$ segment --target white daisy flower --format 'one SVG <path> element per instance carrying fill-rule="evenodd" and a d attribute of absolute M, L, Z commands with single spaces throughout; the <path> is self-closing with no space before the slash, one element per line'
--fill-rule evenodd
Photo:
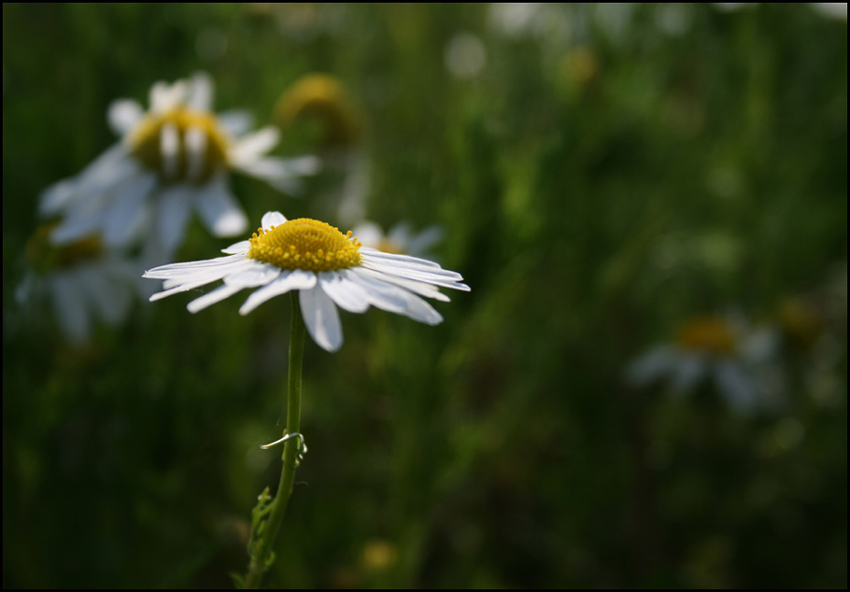
<path fill-rule="evenodd" d="M 428 250 L 442 240 L 444 233 L 441 227 L 433 225 L 418 233 L 414 233 L 408 223 L 402 222 L 393 227 L 389 232 L 385 233 L 379 225 L 370 221 L 365 221 L 355 227 L 353 233 L 363 245 L 388 253 L 402 254 L 418 257 L 425 256 Z"/>
<path fill-rule="evenodd" d="M 336 306 L 350 312 L 362 313 L 372 306 L 431 325 L 442 323 L 442 316 L 420 296 L 442 301 L 450 301 L 437 287 L 469 291 L 460 274 L 443 269 L 436 263 L 413 257 L 386 253 L 363 246 L 350 231 L 346 235 L 324 222 L 304 218 L 287 221 L 279 212 L 269 212 L 262 218 L 262 227 L 249 239 L 235 244 L 222 251 L 229 256 L 208 260 L 165 265 L 147 271 L 143 277 L 165 280 L 162 291 L 151 296 L 151 302 L 223 279 L 223 285 L 190 302 L 187 307 L 190 312 L 195 313 L 246 288 L 257 288 L 238 310 L 243 316 L 271 298 L 298 289 L 301 309 L 308 332 L 316 343 L 329 352 L 338 351 L 344 339 Z"/>
<path fill-rule="evenodd" d="M 635 386 L 645 386 L 657 381 L 665 382 L 675 394 L 686 394 L 695 390 L 703 380 L 709 379 L 735 412 L 748 413 L 776 398 L 778 388 L 766 381 L 763 371 L 776 352 L 777 336 L 774 330 L 767 328 L 751 330 L 742 323 L 719 317 L 699 317 L 686 322 L 677 330 L 674 343 L 660 345 L 632 361 L 626 368 L 626 381 Z"/>
<path fill-rule="evenodd" d="M 50 300 L 57 320 L 64 334 L 70 341 L 81 343 L 88 339 L 95 323 L 100 320 L 110 325 L 117 325 L 126 318 L 136 290 L 138 268 L 133 262 L 119 257 L 114 252 L 104 252 L 97 236 L 89 236 L 63 247 L 52 246 L 47 238 L 54 225 L 42 225 L 27 244 L 27 255 L 30 267 L 23 280 L 16 290 L 16 298 L 20 305 L 28 305 L 43 295 Z"/>
<path fill-rule="evenodd" d="M 165 251 L 171 253 L 180 245 L 192 210 L 196 210 L 211 233 L 218 238 L 243 234 L 248 227 L 246 215 L 228 187 L 229 171 L 238 171 L 262 179 L 283 190 L 292 190 L 297 176 L 312 174 L 318 170 L 318 160 L 311 156 L 287 159 L 265 155 L 278 143 L 278 131 L 272 126 L 244 136 L 252 122 L 246 112 L 232 112 L 216 115 L 211 110 L 213 85 L 208 75 L 200 73 L 189 79 L 169 84 L 158 81 L 150 90 L 150 108 L 147 112 L 134 100 L 118 100 L 109 107 L 109 123 L 123 139 L 101 155 L 77 176 L 59 182 L 42 193 L 40 209 L 43 216 L 60 215 L 64 218 L 51 237 L 55 244 L 67 244 L 92 233 L 100 233 L 107 248 L 124 247 L 143 234 L 147 240 L 158 240 Z"/>

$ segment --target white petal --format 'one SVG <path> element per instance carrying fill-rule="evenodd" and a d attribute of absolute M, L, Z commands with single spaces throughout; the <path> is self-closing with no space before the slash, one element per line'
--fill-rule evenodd
<path fill-rule="evenodd" d="M 394 277 L 404 279 L 411 280 L 434 285 L 464 291 L 471 291 L 468 285 L 458 282 L 450 276 L 439 273 L 432 273 L 396 267 L 386 266 L 364 258 L 362 262 L 362 267 Z"/>
<path fill-rule="evenodd" d="M 151 89 L 149 98 L 150 102 L 150 108 L 152 112 L 162 113 L 173 109 L 185 101 L 187 92 L 187 85 L 185 80 L 179 80 L 170 85 L 161 81 L 154 84 Z"/>
<path fill-rule="evenodd" d="M 234 263 L 246 260 L 244 255 L 239 254 L 229 255 L 229 256 L 206 260 L 174 263 L 155 267 L 147 271 L 142 276 L 146 278 L 163 279 L 167 279 L 189 274 L 205 270 L 215 270 L 228 267 Z"/>
<path fill-rule="evenodd" d="M 153 294 L 149 298 L 149 302 L 154 302 L 174 294 L 181 293 L 201 287 L 218 280 L 222 278 L 218 277 L 208 277 L 206 278 L 199 278 L 193 281 L 178 283 L 180 284 L 170 285 L 168 280 L 163 283 L 164 290 Z"/>
<path fill-rule="evenodd" d="M 138 102 L 127 99 L 120 99 L 112 102 L 108 108 L 108 121 L 110 126 L 118 135 L 125 136 L 141 121 L 144 116 L 144 110 Z"/>
<path fill-rule="evenodd" d="M 302 313 L 308 332 L 316 343 L 326 351 L 335 352 L 341 347 L 343 339 L 341 325 L 338 313 L 333 301 L 317 286 L 312 289 L 300 291 L 299 296 Z"/>
<path fill-rule="evenodd" d="M 263 216 L 261 224 L 263 229 L 269 229 L 273 226 L 279 226 L 283 224 L 287 221 L 285 217 L 279 212 L 274 211 L 270 211 Z"/>
<path fill-rule="evenodd" d="M 162 243 L 167 253 L 173 253 L 182 243 L 190 212 L 193 190 L 185 185 L 170 185 L 161 191 L 157 199 L 156 216 L 156 228 Z"/>
<path fill-rule="evenodd" d="M 98 213 L 94 214 L 86 212 L 80 213 L 73 213 L 59 223 L 53 230 L 50 235 L 50 239 L 53 244 L 61 246 L 74 242 L 98 230 L 103 219 L 102 213 Z"/>
<path fill-rule="evenodd" d="M 222 250 L 222 252 L 230 254 L 246 254 L 250 249 L 251 244 L 249 240 L 244 240 L 233 244 Z"/>
<path fill-rule="evenodd" d="M 107 322 L 113 325 L 117 324 L 124 320 L 132 301 L 132 294 L 129 282 L 117 274 L 106 265 L 93 265 L 79 269 L 80 277 L 83 281 L 84 288 L 90 300 L 95 306 L 100 316 Z"/>
<path fill-rule="evenodd" d="M 219 125 L 229 136 L 240 136 L 249 130 L 253 125 L 253 117 L 249 112 L 240 110 L 235 110 L 217 114 L 217 120 Z"/>
<path fill-rule="evenodd" d="M 429 304 L 418 296 L 399 287 L 379 280 L 361 273 L 359 268 L 351 268 L 341 271 L 346 278 L 355 282 L 365 290 L 372 305 L 387 311 L 401 314 L 418 321 L 431 325 L 439 324 L 444 318 Z"/>
<path fill-rule="evenodd" d="M 235 273 L 228 274 L 224 277 L 224 281 L 227 285 L 240 286 L 247 288 L 265 285 L 279 277 L 281 275 L 282 269 L 273 265 L 263 263 L 256 261 L 252 261 L 255 265 Z"/>
<path fill-rule="evenodd" d="M 364 246 L 377 249 L 380 245 L 384 238 L 384 234 L 379 225 L 373 222 L 368 221 L 357 225 L 352 231 L 352 235 L 358 239 Z"/>
<path fill-rule="evenodd" d="M 172 178 L 176 176 L 179 165 L 179 154 L 180 142 L 178 128 L 173 124 L 167 123 L 162 126 L 160 133 L 160 141 L 161 163 L 163 176 L 167 178 Z"/>
<path fill-rule="evenodd" d="M 738 413 L 745 414 L 752 412 L 757 405 L 756 388 L 752 381 L 737 364 L 728 360 L 724 360 L 717 363 L 714 374 L 718 389 L 733 410 Z"/>
<path fill-rule="evenodd" d="M 335 272 L 320 272 L 318 275 L 319 284 L 326 294 L 341 308 L 349 312 L 356 313 L 363 313 L 370 307 L 368 295 L 362 287 L 355 283 L 345 278 L 341 273 Z"/>
<path fill-rule="evenodd" d="M 189 127 L 184 134 L 184 143 L 187 161 L 186 178 L 190 181 L 195 181 L 199 180 L 203 172 L 208 140 L 206 131 L 197 127 Z"/>
<path fill-rule="evenodd" d="M 294 158 L 286 158 L 266 156 L 252 161 L 239 164 L 238 168 L 244 172 L 268 182 L 273 183 L 295 177 L 316 174 L 320 169 L 320 160 L 314 156 L 305 156 Z"/>
<path fill-rule="evenodd" d="M 442 227 L 434 225 L 427 228 L 417 235 L 407 241 L 405 248 L 408 254 L 415 256 L 426 251 L 443 240 L 445 233 Z"/>
<path fill-rule="evenodd" d="M 72 177 L 62 180 L 52 185 L 42 192 L 40 199 L 40 204 L 39 208 L 42 215 L 50 215 L 59 211 L 67 205 L 75 194 L 77 184 L 76 178 Z"/>
<path fill-rule="evenodd" d="M 229 275 L 239 273 L 244 270 L 253 268 L 257 262 L 249 259 L 241 258 L 227 264 L 223 264 L 216 267 L 199 269 L 184 272 L 184 273 L 163 280 L 163 288 L 167 289 L 185 284 L 201 281 L 206 283 L 227 277 Z"/>
<path fill-rule="evenodd" d="M 85 341 L 88 337 L 90 332 L 90 316 L 80 284 L 72 273 L 65 272 L 56 274 L 50 278 L 49 284 L 51 297 L 57 317 L 65 335 L 71 340 L 78 343 Z"/>
<path fill-rule="evenodd" d="M 364 248 L 360 250 L 369 257 L 379 259 L 388 263 L 400 266 L 433 271 L 434 270 L 442 270 L 441 266 L 435 262 L 420 258 L 407 255 L 388 253 L 372 248 Z"/>
<path fill-rule="evenodd" d="M 362 267 L 357 271 L 362 275 L 366 275 L 378 280 L 398 286 L 407 290 L 423 296 L 445 302 L 449 302 L 450 298 L 441 292 L 434 285 L 398 277 L 378 272 Z"/>
<path fill-rule="evenodd" d="M 269 126 L 246 136 L 239 140 L 231 149 L 229 155 L 229 161 L 238 167 L 254 162 L 261 156 L 276 146 L 279 140 L 279 133 L 276 128 Z"/>
<path fill-rule="evenodd" d="M 225 299 L 243 289 L 243 286 L 232 286 L 225 284 L 190 302 L 187 306 L 187 310 L 193 314 Z"/>
<path fill-rule="evenodd" d="M 308 290 L 314 287 L 317 281 L 316 275 L 312 272 L 301 270 L 294 270 L 290 272 L 283 271 L 279 278 L 252 293 L 244 303 L 238 312 L 243 315 L 247 314 L 266 301 L 277 296 L 293 290 Z"/>
<path fill-rule="evenodd" d="M 248 227 L 248 219 L 238 202 L 232 195 L 226 184 L 226 176 L 221 176 L 212 180 L 201 190 L 197 192 L 196 204 L 202 219 L 215 237 L 228 237 L 244 233 Z"/>
<path fill-rule="evenodd" d="M 213 84 L 211 77 L 205 72 L 196 72 L 189 81 L 187 89 L 186 103 L 189 108 L 199 111 L 208 111 L 212 108 Z"/>
<path fill-rule="evenodd" d="M 692 392 L 704 375 L 707 365 L 704 355 L 693 353 L 676 353 L 676 361 L 674 365 L 674 372 L 671 385 L 673 392 L 680 394 L 684 394 Z"/>
<path fill-rule="evenodd" d="M 111 247 L 124 246 L 132 237 L 132 232 L 137 225 L 139 218 L 144 212 L 143 207 L 146 200 L 158 181 L 155 175 L 149 174 L 142 174 L 129 179 L 119 187 L 114 190 L 118 193 L 114 202 L 107 211 L 104 222 L 103 235 L 105 243 Z"/>
<path fill-rule="evenodd" d="M 671 373 L 676 360 L 676 358 L 670 347 L 662 346 L 654 349 L 642 355 L 628 364 L 625 370 L 625 378 L 628 383 L 637 386 L 642 386 L 647 385 L 660 378 Z"/>

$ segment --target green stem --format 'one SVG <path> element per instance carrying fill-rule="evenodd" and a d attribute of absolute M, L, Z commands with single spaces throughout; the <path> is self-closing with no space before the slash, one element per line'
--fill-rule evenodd
<path fill-rule="evenodd" d="M 282 455 L 283 467 L 276 496 L 271 503 L 271 513 L 265 525 L 259 541 L 253 552 L 245 581 L 245 589 L 255 589 L 259 587 L 264 573 L 270 564 L 269 557 L 286 511 L 294 480 L 298 452 L 302 442 L 300 438 L 293 438 L 286 441 Z M 297 433 L 300 429 L 300 420 L 303 354 L 306 330 L 299 305 L 299 292 L 294 290 L 291 294 L 292 311 L 289 357 L 287 415 L 286 429 L 283 435 Z"/>

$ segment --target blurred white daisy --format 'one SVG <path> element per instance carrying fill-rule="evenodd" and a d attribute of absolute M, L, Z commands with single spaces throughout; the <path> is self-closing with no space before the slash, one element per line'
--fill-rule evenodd
<path fill-rule="evenodd" d="M 110 325 L 117 325 L 125 319 L 131 305 L 137 285 L 137 264 L 102 249 L 100 240 L 95 236 L 90 236 L 61 247 L 53 246 L 47 238 L 55 223 L 40 226 L 26 245 L 29 268 L 15 294 L 19 304 L 26 307 L 43 296 L 49 299 L 60 327 L 69 340 L 80 343 L 88 339 L 95 323 L 100 320 Z"/>
<path fill-rule="evenodd" d="M 353 233 L 363 245 L 388 253 L 402 254 L 420 257 L 427 255 L 427 251 L 441 241 L 444 233 L 441 227 L 433 225 L 418 233 L 414 233 L 408 223 L 402 222 L 393 227 L 389 232 L 385 233 L 379 225 L 373 222 L 365 221 L 355 227 Z"/>
<path fill-rule="evenodd" d="M 751 329 L 738 320 L 710 316 L 695 318 L 679 326 L 673 343 L 660 345 L 632 361 L 626 368 L 625 379 L 633 386 L 644 386 L 659 381 L 666 383 L 675 394 L 686 394 L 692 392 L 706 379 L 711 381 L 733 410 L 740 413 L 749 413 L 760 407 L 775 403 L 780 389 L 765 371 L 769 369 L 777 348 L 777 332 L 771 328 Z"/>
<path fill-rule="evenodd" d="M 443 269 L 436 263 L 413 257 L 386 253 L 363 246 L 350 231 L 346 234 L 323 222 L 304 218 L 289 221 L 279 212 L 269 212 L 262 218 L 262 227 L 249 239 L 235 244 L 222 251 L 229 255 L 215 259 L 165 265 L 146 271 L 144 277 L 164 280 L 163 291 L 152 295 L 151 302 L 223 279 L 223 285 L 190 302 L 187 307 L 190 312 L 195 313 L 246 288 L 257 288 L 238 310 L 243 316 L 271 298 L 293 290 L 299 290 L 299 300 L 306 327 L 314 341 L 327 351 L 334 352 L 342 346 L 343 338 L 337 306 L 349 312 L 364 313 L 371 305 L 431 325 L 442 323 L 442 316 L 420 296 L 442 301 L 450 300 L 437 287 L 469 291 L 460 274 Z"/>
<path fill-rule="evenodd" d="M 172 253 L 181 243 L 192 210 L 196 210 L 211 233 L 218 238 L 243 234 L 248 228 L 246 215 L 229 188 L 229 171 L 238 171 L 265 180 L 279 189 L 292 191 L 295 177 L 315 173 L 318 169 L 318 160 L 311 156 L 287 159 L 266 155 L 278 142 L 278 131 L 272 126 L 246 135 L 252 119 L 246 112 L 236 111 L 216 115 L 211 110 L 213 86 L 208 74 L 198 73 L 188 80 L 180 80 L 172 84 L 161 82 L 154 84 L 150 92 L 150 108 L 147 112 L 135 101 L 123 99 L 114 102 L 109 109 L 109 122 L 122 139 L 98 157 L 77 176 L 58 182 L 42 194 L 40 208 L 44 216 L 60 215 L 64 218 L 51 237 L 55 244 L 67 244 L 92 233 L 100 233 L 107 248 L 128 246 L 136 237 L 159 241 L 165 252 Z"/>

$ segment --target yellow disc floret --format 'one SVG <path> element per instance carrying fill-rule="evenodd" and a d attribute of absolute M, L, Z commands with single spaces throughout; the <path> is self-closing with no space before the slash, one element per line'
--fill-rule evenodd
<path fill-rule="evenodd" d="M 728 322 L 722 319 L 713 317 L 705 317 L 692 320 L 682 325 L 676 333 L 676 342 L 681 348 L 689 350 L 698 350 L 717 355 L 724 355 L 732 353 L 736 346 L 736 339 L 734 331 Z"/>
<path fill-rule="evenodd" d="M 220 127 L 215 116 L 211 113 L 178 107 L 163 113 L 150 113 L 136 126 L 127 139 L 130 152 L 148 168 L 157 172 L 167 181 L 184 181 L 204 183 L 218 170 L 227 167 L 227 152 L 230 141 L 228 135 Z M 170 125 L 176 131 L 178 146 L 175 170 L 166 170 L 162 152 L 162 136 L 164 128 Z M 200 166 L 191 164 L 187 146 L 187 133 L 191 129 L 194 133 L 203 135 L 203 160 Z"/>
<path fill-rule="evenodd" d="M 284 269 L 302 269 L 316 272 L 342 269 L 359 265 L 361 261 L 359 249 L 362 244 L 355 238 L 351 239 L 352 231 L 344 235 L 337 228 L 320 221 L 303 218 L 288 221 L 277 227 L 272 226 L 270 230 L 259 229 L 249 240 L 251 245 L 247 257 L 275 265 Z"/>

